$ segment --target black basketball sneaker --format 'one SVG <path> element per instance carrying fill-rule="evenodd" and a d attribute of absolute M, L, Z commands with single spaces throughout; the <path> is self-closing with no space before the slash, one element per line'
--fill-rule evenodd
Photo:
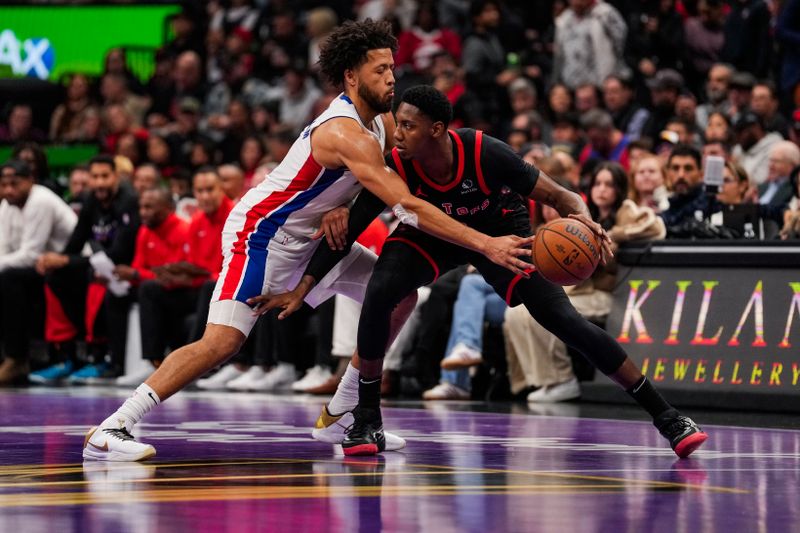
<path fill-rule="evenodd" d="M 354 421 L 352 425 L 346 433 L 345 439 L 341 442 L 344 455 L 348 456 L 369 455 L 374 455 L 385 450 L 386 445 L 381 416 L 379 409 L 373 409 L 357 406 L 353 411 Z"/>
<path fill-rule="evenodd" d="M 706 441 L 708 437 L 693 420 L 688 417 L 676 414 L 674 410 L 666 416 L 660 417 L 654 422 L 659 431 L 670 443 L 672 448 L 679 457 L 686 458 L 697 449 Z"/>

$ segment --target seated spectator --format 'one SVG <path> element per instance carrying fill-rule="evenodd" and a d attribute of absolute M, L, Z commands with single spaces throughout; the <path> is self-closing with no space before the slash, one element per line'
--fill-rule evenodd
<path fill-rule="evenodd" d="M 27 141 L 42 142 L 46 140 L 46 134 L 33 125 L 33 111 L 30 105 L 26 104 L 16 104 L 11 106 L 7 116 L 7 122 L 4 124 L 0 124 L 0 143 L 5 144 L 12 144 Z"/>
<path fill-rule="evenodd" d="M 0 385 L 7 385 L 26 380 L 29 372 L 28 359 L 30 342 L 36 317 L 34 308 L 43 309 L 43 279 L 34 269 L 38 257 L 43 253 L 61 250 L 65 245 L 76 225 L 77 217 L 70 207 L 50 190 L 36 183 L 27 164 L 20 160 L 12 159 L 0 167 L 0 233 L 0 343 L 2 347 L 0 355 L 5 357 L 0 365 Z"/>
<path fill-rule="evenodd" d="M 105 135 L 103 139 L 103 146 L 106 152 L 111 153 L 117 153 L 117 148 L 120 138 L 128 134 L 132 134 L 138 139 L 148 139 L 147 131 L 135 125 L 130 113 L 120 104 L 111 104 L 103 108 L 104 112 Z"/>
<path fill-rule="evenodd" d="M 673 117 L 665 124 L 665 131 L 677 134 L 676 142 L 672 144 L 687 144 L 699 147 L 700 143 L 695 134 L 693 121 L 691 122 L 686 121 L 677 117 Z"/>
<path fill-rule="evenodd" d="M 123 107 L 130 117 L 135 126 L 141 126 L 144 122 L 144 117 L 145 113 L 150 106 L 150 99 L 135 94 L 129 91 L 128 81 L 123 74 L 106 73 L 102 78 L 100 85 L 100 92 L 104 106 L 119 105 Z"/>
<path fill-rule="evenodd" d="M 789 177 L 792 170 L 800 164 L 800 147 L 789 141 L 780 141 L 771 147 L 768 158 L 768 171 L 766 181 L 758 186 L 758 203 L 775 207 L 786 208 L 794 193 Z"/>
<path fill-rule="evenodd" d="M 642 158 L 652 154 L 653 148 L 653 144 L 650 139 L 645 138 L 632 141 L 628 144 L 629 160 L 631 167 Z"/>
<path fill-rule="evenodd" d="M 162 182 L 162 176 L 157 166 L 152 163 L 144 163 L 135 169 L 132 181 L 132 187 L 140 197 L 144 191 L 158 187 Z"/>
<path fill-rule="evenodd" d="M 105 57 L 103 75 L 109 74 L 121 76 L 125 82 L 126 86 L 132 91 L 137 94 L 144 94 L 144 88 L 139 80 L 133 73 L 128 66 L 127 58 L 125 49 L 121 48 L 112 48 L 107 53 Z"/>
<path fill-rule="evenodd" d="M 641 131 L 649 116 L 649 112 L 634 101 L 634 95 L 633 86 L 630 80 L 623 76 L 613 75 L 606 78 L 602 86 L 603 100 L 606 108 L 612 116 L 615 127 L 621 131 L 632 140 L 638 139 L 641 135 Z"/>
<path fill-rule="evenodd" d="M 515 115 L 532 112 L 535 112 L 537 108 L 537 93 L 534 84 L 525 78 L 518 78 L 508 85 L 508 92 L 512 110 Z"/>
<path fill-rule="evenodd" d="M 665 128 L 668 121 L 673 117 L 677 100 L 684 86 L 684 78 L 680 73 L 672 69 L 666 68 L 656 72 L 655 76 L 647 80 L 647 85 L 650 90 L 652 102 L 652 108 L 650 116 L 642 129 L 641 136 L 649 138 L 655 142 L 659 139 L 660 134 Z"/>
<path fill-rule="evenodd" d="M 598 87 L 592 84 L 582 84 L 575 88 L 574 95 L 576 112 L 582 115 L 592 110 L 600 109 L 600 93 Z"/>
<path fill-rule="evenodd" d="M 732 149 L 731 145 L 723 141 L 715 140 L 704 143 L 702 154 L 704 159 L 709 156 L 717 156 L 721 157 L 727 161 L 732 159 Z"/>
<path fill-rule="evenodd" d="M 748 72 L 738 71 L 734 71 L 731 75 L 728 84 L 728 97 L 726 114 L 732 118 L 734 124 L 741 114 L 749 108 L 753 88 L 756 82 L 755 77 Z"/>
<path fill-rule="evenodd" d="M 733 128 L 729 117 L 724 113 L 720 111 L 713 111 L 709 116 L 707 120 L 707 124 L 704 131 L 705 142 L 713 142 L 718 141 L 730 143 L 733 139 Z"/>
<path fill-rule="evenodd" d="M 672 193 L 669 199 L 669 208 L 659 213 L 668 229 L 673 226 L 677 226 L 687 220 L 694 219 L 699 211 L 701 217 L 706 217 L 709 204 L 709 198 L 704 192 L 702 182 L 703 177 L 701 155 L 695 148 L 685 145 L 678 145 L 672 150 L 667 161 L 667 184 Z"/>
<path fill-rule="evenodd" d="M 111 367 L 111 361 L 123 361 L 127 331 L 127 316 L 130 300 L 125 287 L 114 284 L 110 270 L 115 265 L 131 264 L 139 223 L 138 202 L 134 191 L 128 184 L 120 182 L 113 159 L 106 155 L 99 155 L 90 160 L 90 187 L 92 194 L 87 199 L 78 218 L 77 224 L 62 253 L 48 252 L 38 258 L 36 268 L 39 273 L 46 275 L 45 297 L 46 307 L 45 339 L 51 345 L 51 367 L 30 374 L 29 379 L 37 383 L 51 383 L 68 377 L 77 382 L 85 382 L 100 377 L 113 375 L 117 370 Z M 77 370 L 76 342 L 80 336 L 86 339 L 89 364 Z M 81 255 L 86 245 L 92 250 L 92 258 Z"/>
<path fill-rule="evenodd" d="M 637 206 L 648 207 L 658 213 L 667 209 L 669 205 L 668 193 L 665 184 L 663 169 L 659 158 L 652 154 L 648 154 L 637 161 L 631 168 L 628 188 L 629 192 L 629 197 Z"/>
<path fill-rule="evenodd" d="M 49 137 L 52 141 L 69 142 L 95 140 L 96 136 L 87 136 L 84 124 L 90 112 L 98 113 L 98 108 L 92 104 L 90 97 L 90 86 L 87 76 L 80 74 L 75 74 L 70 78 L 66 91 L 66 100 L 57 107 L 53 113 L 50 124 Z"/>
<path fill-rule="evenodd" d="M 266 154 L 266 150 L 263 142 L 259 136 L 249 136 L 243 141 L 238 162 L 244 173 L 244 187 L 249 190 L 253 185 L 254 174 L 264 158 Z"/>
<path fill-rule="evenodd" d="M 772 146 L 781 141 L 782 137 L 776 132 L 766 133 L 760 117 L 751 111 L 742 111 L 734 124 L 737 143 L 733 152 L 733 158 L 747 171 L 753 185 L 760 185 L 766 181 L 769 167 L 768 163 L 769 155 Z"/>
<path fill-rule="evenodd" d="M 581 122 L 589 141 L 580 154 L 579 162 L 582 166 L 590 159 L 618 162 L 625 168 L 629 167 L 628 145 L 630 140 L 619 130 L 615 128 L 610 114 L 603 110 L 596 109 L 588 112 L 581 117 Z"/>
<path fill-rule="evenodd" d="M 239 201 L 246 191 L 244 184 L 244 174 L 239 166 L 232 164 L 222 165 L 218 168 L 218 172 L 224 194 L 235 203 Z"/>
<path fill-rule="evenodd" d="M 709 219 L 711 225 L 719 227 L 727 226 L 724 214 L 731 206 L 754 203 L 751 184 L 746 171 L 738 164 L 732 161 L 726 161 L 723 175 L 723 183 L 715 197 L 709 209 L 711 215 Z M 782 204 L 758 204 L 757 214 L 751 222 L 752 226 L 749 230 L 745 227 L 726 227 L 727 233 L 734 237 L 771 239 L 777 236 L 784 221 L 784 213 L 789 200 Z M 752 235 L 748 235 L 748 231 L 752 231 Z"/>
<path fill-rule="evenodd" d="M 175 348 L 184 345 L 187 335 L 183 327 L 183 319 L 196 308 L 198 287 L 209 274 L 205 272 L 204 277 L 200 277 L 202 268 L 193 269 L 187 262 L 187 249 L 191 234 L 196 239 L 203 239 L 213 243 L 216 237 L 202 233 L 190 234 L 190 225 L 175 215 L 172 195 L 165 188 L 152 188 L 144 191 L 139 198 L 139 208 L 142 224 L 138 231 L 135 254 L 131 265 L 117 265 L 114 272 L 118 279 L 129 282 L 137 292 L 140 309 L 142 356 L 156 367 L 161 364 L 167 347 Z M 148 376 L 137 375 L 124 375 L 116 381 L 121 385 L 135 385 Z M 208 251 L 211 258 L 221 257 L 221 250 L 214 250 L 212 246 Z M 124 367 L 124 360 L 113 363 L 120 368 Z"/>
<path fill-rule="evenodd" d="M 766 132 L 775 132 L 779 134 L 784 138 L 787 138 L 789 133 L 789 124 L 787 120 L 779 111 L 780 105 L 775 85 L 771 81 L 763 80 L 756 83 L 753 87 L 750 102 L 750 108 L 760 118 Z"/>
<path fill-rule="evenodd" d="M 566 85 L 562 83 L 554 83 L 550 88 L 548 92 L 547 106 L 550 118 L 565 114 L 574 111 L 573 100 L 573 94 L 570 88 Z"/>
<path fill-rule="evenodd" d="M 566 151 L 573 159 L 577 159 L 583 148 L 583 140 L 580 133 L 580 121 L 576 113 L 569 112 L 554 117 L 552 121 L 551 141 L 554 149 L 561 148 Z"/>
<path fill-rule="evenodd" d="M 282 124 L 290 128 L 296 137 L 310 121 L 311 111 L 315 103 L 323 94 L 310 76 L 305 62 L 297 59 L 288 65 L 282 77 L 282 87 L 272 96 L 279 101 L 279 114 Z"/>
<path fill-rule="evenodd" d="M 163 136 L 159 135 L 151 135 L 147 138 L 146 149 L 147 162 L 156 166 L 163 177 L 169 179 L 178 169 L 173 154 L 172 148 Z"/>
<path fill-rule="evenodd" d="M 80 212 L 86 196 L 90 194 L 89 187 L 90 173 L 87 165 L 82 164 L 74 166 L 70 173 L 68 188 L 63 197 L 64 200 L 77 215 Z"/>
<path fill-rule="evenodd" d="M 23 161 L 27 164 L 36 183 L 43 185 L 52 190 L 58 195 L 62 195 L 66 187 L 66 183 L 60 180 L 53 179 L 50 174 L 50 168 L 47 155 L 41 145 L 35 142 L 26 141 L 16 144 L 12 150 L 12 158 L 18 159 Z"/>
<path fill-rule="evenodd" d="M 115 155 L 124 157 L 128 160 L 135 166 L 141 164 L 144 158 L 145 148 L 146 144 L 142 138 L 136 136 L 136 134 L 128 132 L 121 135 L 118 140 L 117 143 Z"/>

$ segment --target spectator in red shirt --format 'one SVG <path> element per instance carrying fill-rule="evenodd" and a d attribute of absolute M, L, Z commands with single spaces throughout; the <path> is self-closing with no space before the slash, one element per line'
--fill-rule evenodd
<path fill-rule="evenodd" d="M 172 319 L 178 314 L 173 311 L 190 300 L 192 310 L 194 302 L 190 297 L 196 295 L 196 289 L 186 289 L 170 278 L 163 278 L 162 273 L 165 265 L 185 262 L 187 243 L 189 239 L 189 224 L 175 215 L 171 193 L 163 188 L 152 188 L 143 192 L 139 201 L 139 212 L 142 223 L 138 232 L 134 257 L 131 265 L 118 265 L 115 269 L 116 277 L 137 287 L 140 306 L 143 357 L 158 365 L 163 358 L 166 345 L 174 338 L 182 344 L 183 338 L 179 338 L 181 324 Z M 130 376 L 122 376 L 121 382 L 125 384 Z"/>
<path fill-rule="evenodd" d="M 173 246 L 175 252 L 168 262 L 155 269 L 155 278 L 142 283 L 139 290 L 143 358 L 150 360 L 155 367 L 160 363 L 167 347 L 174 348 L 202 336 L 208 305 L 222 262 L 221 238 L 223 225 L 234 204 L 224 193 L 219 175 L 214 167 L 202 167 L 193 177 L 193 193 L 199 207 L 188 225 L 184 224 L 184 238 L 180 242 L 176 236 Z M 120 378 L 120 384 L 137 383 L 143 379 L 142 375 L 137 374 Z M 197 316 L 204 317 L 196 322 L 201 323 L 197 334 L 193 323 L 187 323 L 187 318 L 197 310 Z M 170 210 L 168 220 L 176 217 Z"/>

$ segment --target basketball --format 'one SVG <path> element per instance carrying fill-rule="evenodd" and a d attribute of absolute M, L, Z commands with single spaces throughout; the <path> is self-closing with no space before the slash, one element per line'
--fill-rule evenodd
<path fill-rule="evenodd" d="M 554 283 L 565 286 L 578 284 L 591 276 L 600 261 L 601 247 L 594 233 L 583 223 L 574 219 L 562 218 L 551 221 L 538 229 L 533 247 L 534 263 L 539 273 L 546 279 Z"/>

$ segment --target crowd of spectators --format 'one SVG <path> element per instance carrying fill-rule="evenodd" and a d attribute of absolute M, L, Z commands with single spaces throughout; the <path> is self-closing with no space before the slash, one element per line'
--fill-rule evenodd
<path fill-rule="evenodd" d="M 22 100 L 5 104 L 0 121 L 0 142 L 14 147 L 0 177 L 0 309 L 2 356 L 0 385 L 22 381 L 95 383 L 124 373 L 130 310 L 139 305 L 142 355 L 150 372 L 173 348 L 202 336 L 210 293 L 221 264 L 220 231 L 230 207 L 282 160 L 302 128 L 337 96 L 339 89 L 322 82 L 316 68 L 320 42 L 344 19 L 389 19 L 400 43 L 395 56 L 396 91 L 425 82 L 445 93 L 455 109 L 453 127 L 475 127 L 505 141 L 522 156 L 585 197 L 595 219 L 611 232 L 615 245 L 635 239 L 684 238 L 800 239 L 800 0 L 548 0 L 362 0 L 325 3 L 252 0 L 185 2 L 182 12 L 170 19 L 172 40 L 154 54 L 155 69 L 151 79 L 138 79 L 128 67 L 125 48 L 108 50 L 101 76 L 74 73 L 63 80 L 63 97 L 44 129 L 35 127 L 34 107 Z M 387 357 L 386 393 L 422 394 L 425 399 L 460 399 L 497 390 L 497 371 L 488 386 L 470 366 L 501 368 L 509 392 L 536 402 L 562 401 L 581 394 L 568 349 L 531 320 L 495 299 L 479 275 L 460 268 L 423 290 L 417 309 Z M 205 389 L 332 391 L 354 347 L 354 303 L 339 298 L 315 310 L 305 309 L 287 322 L 265 315 L 236 361 L 197 383 Z M 609 310 L 614 266 L 597 271 L 589 284 L 569 289 L 570 299 L 587 318 L 601 324 Z M 60 176 L 49 170 L 46 145 L 95 145 L 100 155 Z M 708 157 L 722 158 L 723 181 L 716 193 L 703 186 Z M 387 215 L 361 238 L 378 252 L 393 221 Z M 44 338 L 47 352 L 31 366 L 31 340 Z M 532 221 L 537 225 L 555 216 L 544 206 L 532 206 Z M 753 213 L 744 226 L 735 224 L 731 212 Z M 118 384 L 135 385 L 142 374 L 120 376 Z"/>

